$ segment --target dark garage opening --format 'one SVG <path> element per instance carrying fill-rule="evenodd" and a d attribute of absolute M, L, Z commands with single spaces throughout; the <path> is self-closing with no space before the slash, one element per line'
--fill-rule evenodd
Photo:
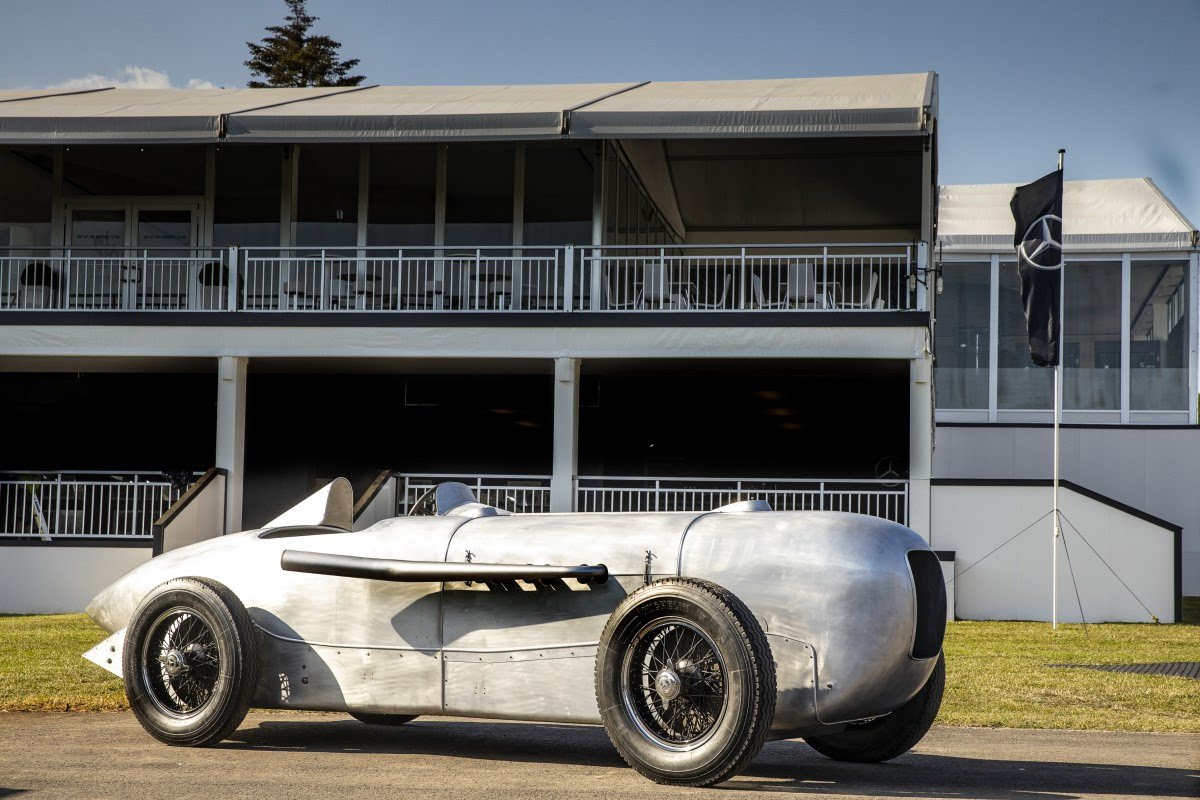
<path fill-rule="evenodd" d="M 88 470 L 198 472 L 213 466 L 217 385 L 214 371 L 189 373 L 151 373 L 49 372 L 0 374 L 0 414 L 6 423 L 0 470 L 57 471 Z"/>
<path fill-rule="evenodd" d="M 752 478 L 847 478 L 908 477 L 908 362 L 876 360 L 748 361 L 738 362 L 619 362 L 585 361 L 581 398 L 579 474 L 583 475 Z"/>
<path fill-rule="evenodd" d="M 264 523 L 331 478 L 345 475 L 361 493 L 379 469 L 410 473 L 549 474 L 552 448 L 552 376 L 524 374 L 344 374 L 255 372 L 252 364 L 247 387 L 246 466 L 243 514 L 246 527 Z"/>

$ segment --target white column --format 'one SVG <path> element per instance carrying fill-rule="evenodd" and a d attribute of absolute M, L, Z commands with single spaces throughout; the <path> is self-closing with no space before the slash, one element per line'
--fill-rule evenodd
<path fill-rule="evenodd" d="M 281 174 L 280 213 L 280 239 L 279 243 L 281 247 L 289 247 L 293 245 L 292 236 L 292 230 L 295 219 L 296 199 L 298 184 L 299 148 L 295 145 L 283 145 L 283 160 Z"/>
<path fill-rule="evenodd" d="M 599 142 L 597 146 L 593 164 L 593 199 L 592 226 L 592 245 L 596 248 L 604 244 L 605 226 L 605 214 L 607 199 L 607 192 L 611 190 L 606 181 L 607 171 L 606 163 L 608 148 L 607 143 Z M 599 310 L 601 302 L 601 283 L 603 279 L 601 263 L 598 258 L 601 252 L 597 249 L 592 249 L 588 275 L 589 285 L 589 305 L 592 310 Z M 573 265 L 568 265 L 568 269 L 573 269 Z M 582 273 L 579 280 L 583 280 Z"/>
<path fill-rule="evenodd" d="M 513 221 L 512 243 L 514 247 L 519 248 L 524 244 L 524 220 L 526 161 L 526 144 L 519 143 L 515 145 L 514 164 Z M 508 301 L 512 310 L 519 310 L 522 306 L 524 281 L 522 256 L 523 250 L 513 250 L 510 275 L 513 289 Z"/>
<path fill-rule="evenodd" d="M 64 218 L 64 207 L 62 190 L 64 167 L 64 146 L 58 145 L 52 148 L 51 205 L 51 245 L 57 247 L 66 245 L 66 226 L 67 222 Z"/>
<path fill-rule="evenodd" d="M 1187 333 L 1189 345 L 1188 372 L 1188 382 L 1189 388 L 1187 397 L 1189 410 L 1189 424 L 1196 425 L 1200 419 L 1200 415 L 1195 400 L 1200 392 L 1200 253 L 1194 251 L 1189 258 L 1189 295 L 1185 311 L 1188 328 Z"/>
<path fill-rule="evenodd" d="M 1120 316 L 1121 324 L 1119 383 L 1120 422 L 1127 425 L 1130 421 L 1131 331 L 1131 253 L 1123 253 L 1121 263 Z"/>
<path fill-rule="evenodd" d="M 990 260 L 989 331 L 989 339 L 988 422 L 994 422 L 998 421 L 998 370 L 999 338 L 998 334 L 999 318 L 999 300 L 1000 266 L 998 254 L 991 254 Z"/>
<path fill-rule="evenodd" d="M 578 458 L 578 415 L 580 359 L 559 356 L 554 363 L 553 443 L 552 472 L 550 490 L 550 511 L 555 512 L 568 512 L 574 509 L 574 482 Z"/>
<path fill-rule="evenodd" d="M 205 146 L 205 181 L 204 200 L 198 245 L 210 247 L 213 243 L 215 212 L 215 196 L 217 145 L 210 144 Z M 191 280 L 189 286 L 195 286 L 195 280 Z"/>
<path fill-rule="evenodd" d="M 910 361 L 910 376 L 909 399 L 910 412 L 909 433 L 909 527 L 930 542 L 931 511 L 930 488 L 932 465 L 933 434 L 932 395 L 932 359 L 926 353 Z"/>
<path fill-rule="evenodd" d="M 245 426 L 245 407 L 248 358 L 223 356 L 218 359 L 218 376 L 215 466 L 226 471 L 225 534 L 242 530 L 242 499 L 244 464 Z"/>

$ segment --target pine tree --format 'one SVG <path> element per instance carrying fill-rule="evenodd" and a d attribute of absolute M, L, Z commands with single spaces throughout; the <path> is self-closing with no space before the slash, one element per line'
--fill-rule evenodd
<path fill-rule="evenodd" d="M 251 80 L 247 85 L 252 88 L 331 86 L 357 86 L 365 80 L 365 76 L 348 74 L 359 64 L 359 59 L 339 60 L 340 43 L 326 36 L 310 35 L 309 31 L 318 18 L 307 14 L 306 0 L 284 0 L 290 12 L 285 19 L 285 25 L 267 27 L 268 35 L 259 43 L 247 42 L 251 58 L 244 63 L 259 80 Z"/>

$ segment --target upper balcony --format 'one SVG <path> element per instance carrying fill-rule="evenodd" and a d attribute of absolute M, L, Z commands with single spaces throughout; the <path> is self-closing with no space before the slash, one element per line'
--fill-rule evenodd
<path fill-rule="evenodd" d="M 284 248 L 113 249 L 81 252 L 66 248 L 10 248 L 0 251 L 0 311 L 267 312 L 525 312 L 849 311 L 869 313 L 916 310 L 916 248 L 913 244 L 697 245 L 658 246 L 436 248 L 432 247 Z"/>
<path fill-rule="evenodd" d="M 96 326 L 165 325 L 320 327 L 440 326 L 615 327 L 631 315 L 642 329 L 679 327 L 923 326 L 936 164 L 936 75 L 921 74 L 859 78 L 513 87 L 373 87 L 356 90 L 107 91 L 7 97 L 0 107 L 0 325 L 17 326 Z"/>

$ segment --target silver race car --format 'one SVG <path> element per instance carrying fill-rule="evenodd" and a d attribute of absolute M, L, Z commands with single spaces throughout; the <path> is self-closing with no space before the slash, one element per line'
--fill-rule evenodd
<path fill-rule="evenodd" d="M 352 532 L 352 489 L 340 478 L 262 529 L 221 536 L 156 557 L 100 592 L 87 611 L 111 636 L 85 655 L 123 678 L 132 710 L 149 734 L 171 745 L 215 744 L 235 730 L 251 706 L 346 712 L 367 724 L 400 725 L 423 713 L 602 725 L 629 766 L 657 782 L 701 787 L 728 779 L 747 766 L 767 739 L 801 737 L 829 758 L 865 762 L 884 761 L 906 752 L 923 737 L 939 710 L 944 683 L 945 590 L 937 557 L 913 530 L 879 518 L 832 512 L 773 512 L 761 501 L 744 502 L 702 513 L 514 514 L 478 503 L 466 486 L 447 482 L 426 495 L 410 514 Z"/>

